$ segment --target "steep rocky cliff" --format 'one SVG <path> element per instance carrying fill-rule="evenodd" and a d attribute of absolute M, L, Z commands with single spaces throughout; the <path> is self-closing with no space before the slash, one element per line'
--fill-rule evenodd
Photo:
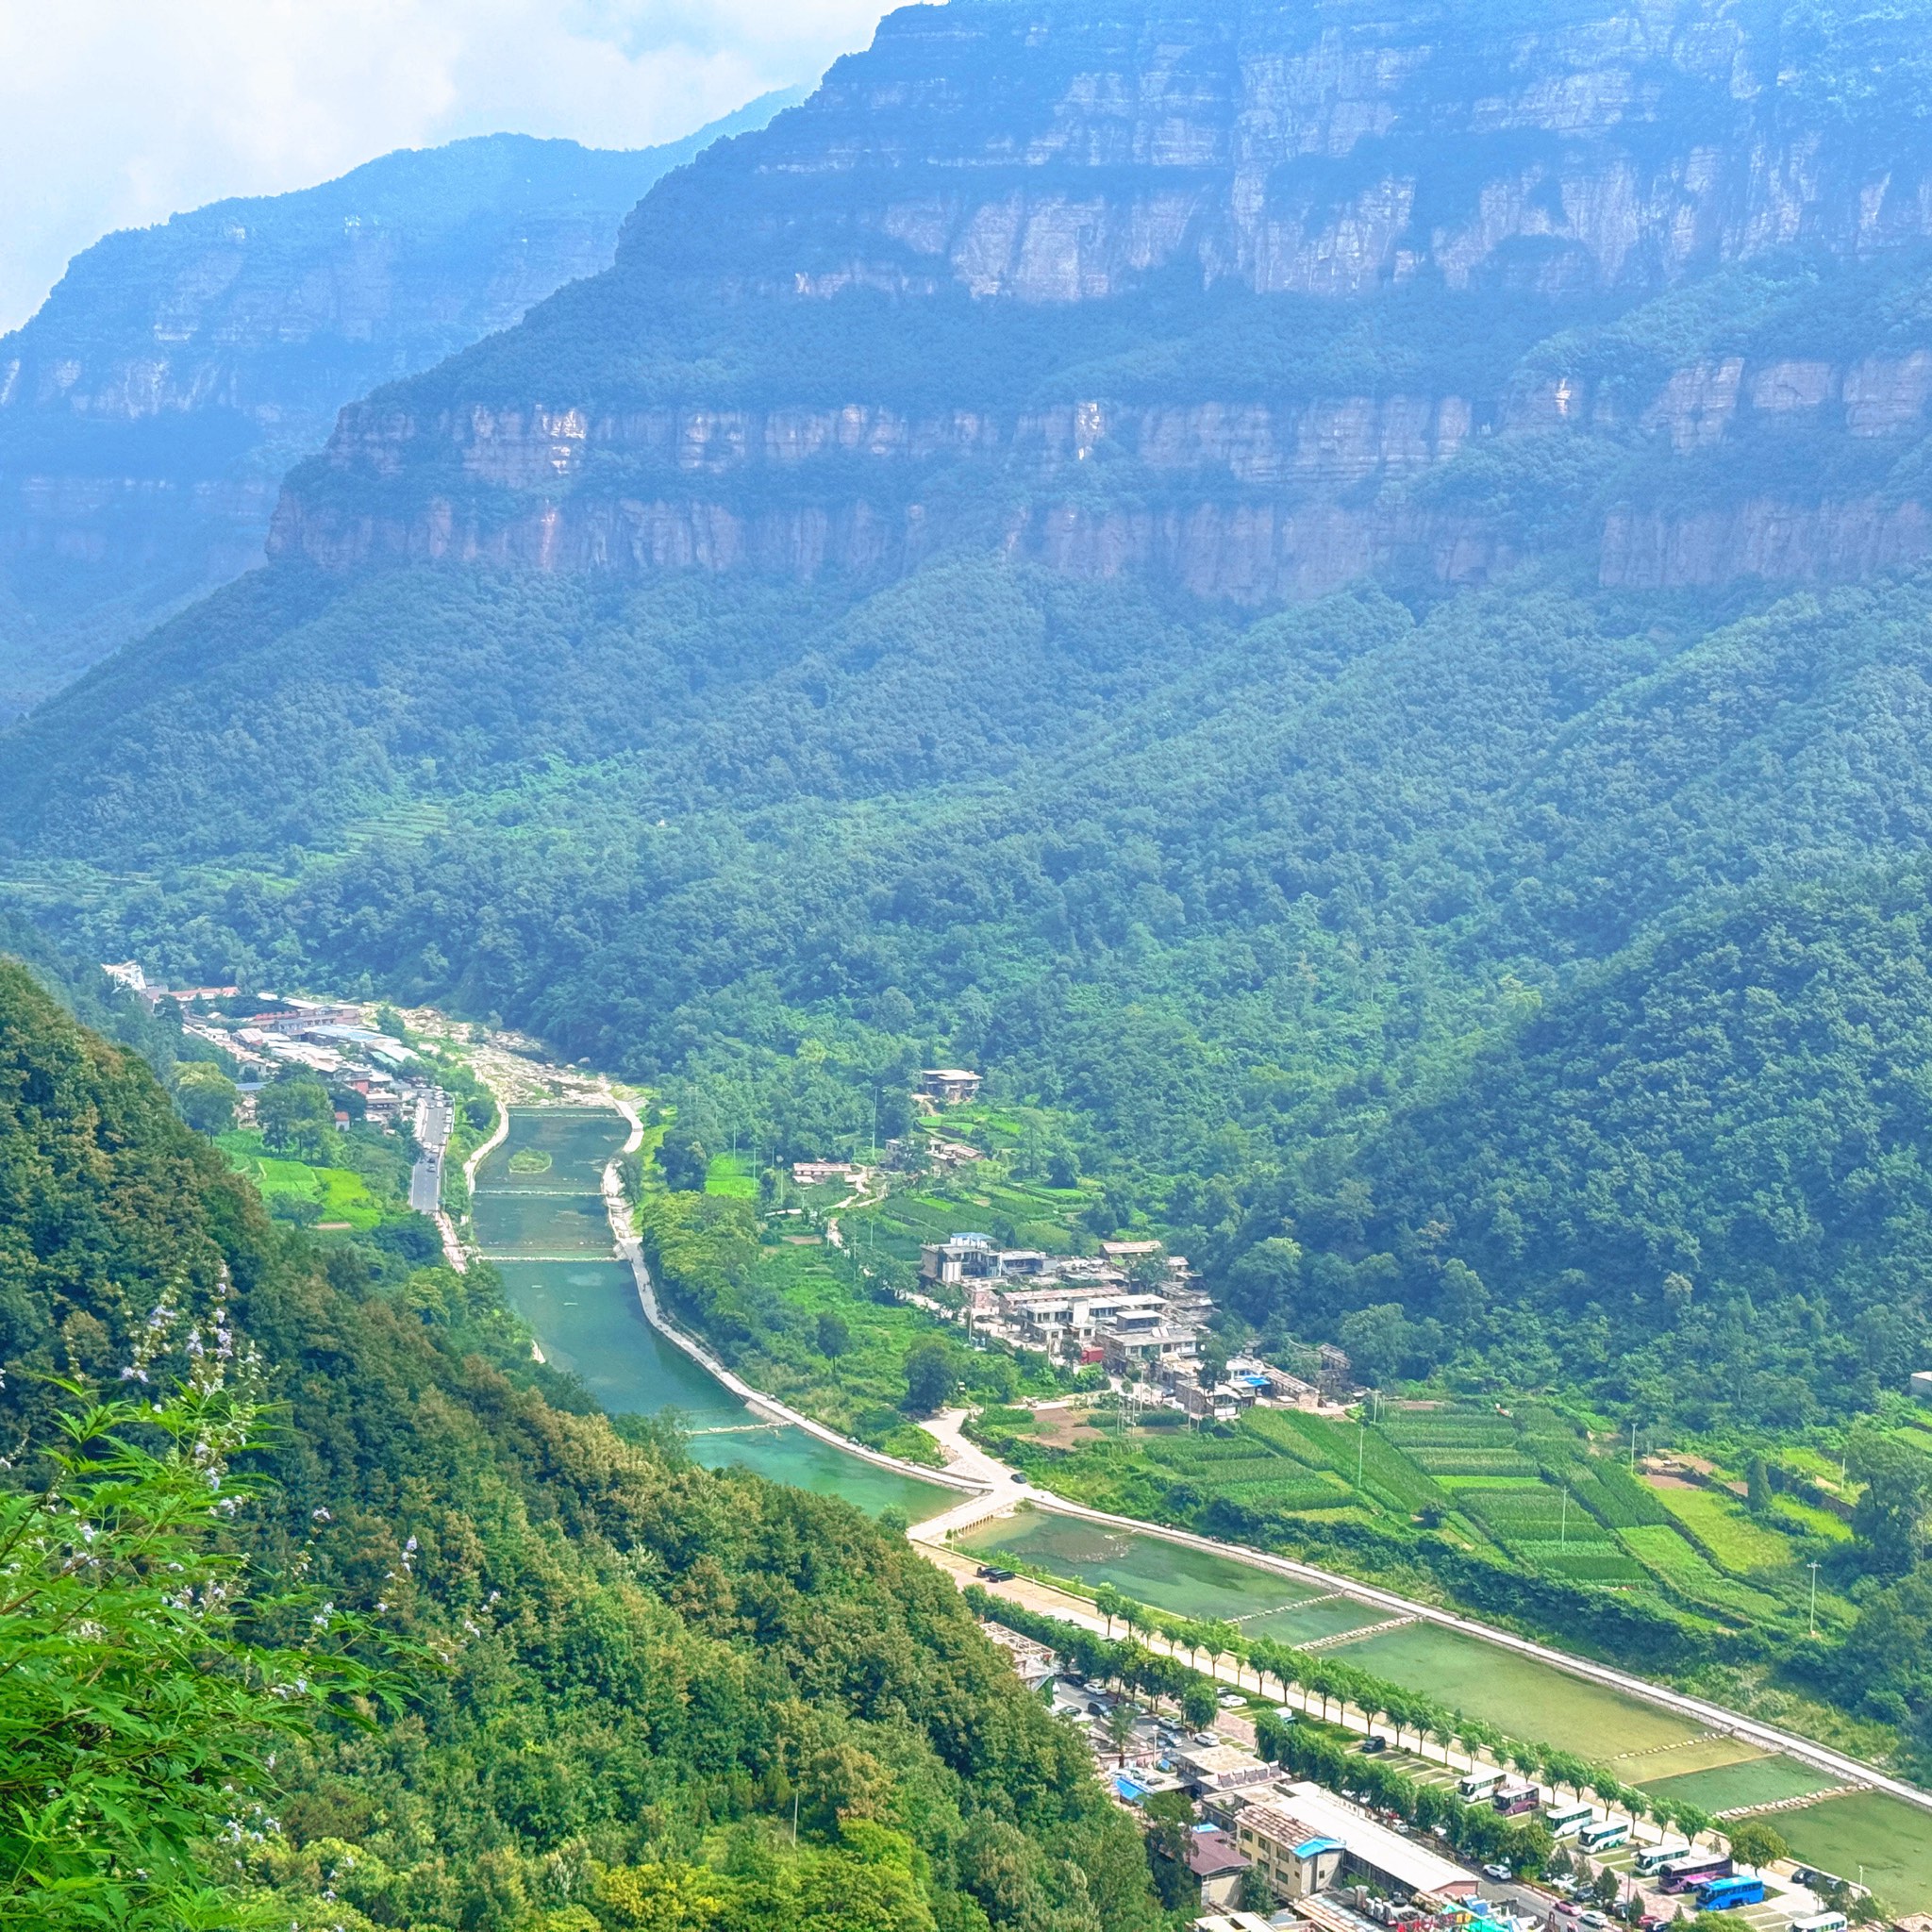
<path fill-rule="evenodd" d="M 1916 482 L 1932 361 L 1932 322 L 1920 321 L 1932 185 L 1910 26 L 1694 0 L 1624 9 L 1058 5 L 962 0 L 897 12 L 796 111 L 659 185 L 629 219 L 614 269 L 471 355 L 347 409 L 324 457 L 294 475 L 276 512 L 271 550 L 339 566 L 386 558 L 491 559 L 547 568 L 896 572 L 957 540 L 990 541 L 1083 575 L 1135 570 L 1247 605 L 1316 593 L 1369 571 L 1467 583 L 1551 546 L 1591 551 L 1607 582 L 1655 585 L 1854 574 L 1923 556 L 1927 535 Z"/>
<path fill-rule="evenodd" d="M 632 152 L 593 152 L 571 143 L 501 135 L 388 157 L 311 191 L 207 207 L 148 230 L 113 234 L 80 256 L 35 318 L 0 342 L 0 714 L 42 694 L 166 608 L 256 564 L 283 471 L 322 445 L 341 405 L 376 385 L 418 371 L 517 319 L 563 284 L 608 266 L 622 221 L 642 192 L 717 137 L 761 125 L 794 96 L 774 96 L 676 144 Z"/>

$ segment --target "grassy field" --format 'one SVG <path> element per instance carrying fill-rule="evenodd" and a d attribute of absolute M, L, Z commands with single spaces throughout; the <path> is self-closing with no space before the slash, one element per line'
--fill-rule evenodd
<path fill-rule="evenodd" d="M 706 1175 L 705 1190 L 707 1193 L 746 1200 L 756 1199 L 758 1191 L 757 1180 L 748 1163 L 741 1157 L 727 1153 L 721 1153 L 710 1158 Z"/>
<path fill-rule="evenodd" d="M 1662 1505 L 1723 1569 L 1739 1577 L 1758 1571 L 1787 1568 L 1796 1559 L 1790 1539 L 1752 1519 L 1740 1503 L 1710 1489 L 1659 1488 L 1655 1491 Z"/>
<path fill-rule="evenodd" d="M 357 1229 L 372 1228 L 403 1205 L 375 1191 L 362 1174 L 344 1167 L 310 1164 L 268 1153 L 258 1132 L 243 1131 L 222 1135 L 217 1142 L 231 1166 L 253 1180 L 271 1207 L 303 1204 L 297 1217 L 325 1226 L 334 1224 Z"/>

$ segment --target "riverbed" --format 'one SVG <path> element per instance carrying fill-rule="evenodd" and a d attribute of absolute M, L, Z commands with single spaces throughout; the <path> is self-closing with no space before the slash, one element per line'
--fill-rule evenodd
<path fill-rule="evenodd" d="M 1612 1764 L 1626 1780 L 1716 1810 L 1801 1795 L 1823 1783 L 1808 1768 L 1725 1736 L 1700 1731 L 1691 1720 L 1464 1634 L 1413 1622 L 1390 1630 L 1384 1609 L 1235 1558 L 1030 1507 L 966 1532 L 959 1546 L 987 1556 L 1012 1555 L 1070 1580 L 1111 1584 L 1133 1598 L 1188 1617 L 1234 1620 L 1247 1632 L 1298 1644 L 1316 1642 L 1341 1658 L 1523 1735 Z M 479 1244 L 551 1364 L 576 1376 L 609 1413 L 675 1414 L 689 1434 L 691 1456 L 707 1466 L 741 1466 L 775 1480 L 842 1498 L 872 1513 L 896 1507 L 915 1521 L 955 1501 L 953 1492 L 867 1461 L 794 1427 L 764 1422 L 643 1317 L 629 1265 L 617 1257 L 600 1190 L 603 1168 L 627 1139 L 627 1123 L 607 1108 L 512 1108 L 508 1137 L 477 1172 L 474 1220 Z M 1909 1910 L 1932 1907 L 1932 1813 L 1870 1792 L 1774 1814 L 1772 1820 L 1800 1856 L 1849 1878 L 1865 1877 L 1890 1905 Z"/>
<path fill-rule="evenodd" d="M 625 1120 L 607 1108 L 511 1108 L 508 1135 L 477 1170 L 474 1209 L 477 1246 L 501 1274 L 509 1302 L 529 1326 L 549 1364 L 578 1377 L 601 1407 L 612 1414 L 675 1415 L 688 1432 L 691 1457 L 708 1467 L 736 1466 L 814 1492 L 839 1495 L 872 1514 L 895 1507 L 916 1521 L 956 1500 L 953 1491 L 875 1464 L 789 1425 L 763 1421 L 644 1318 L 629 1264 L 617 1258 L 601 1190 L 601 1174 L 629 1134 Z"/>

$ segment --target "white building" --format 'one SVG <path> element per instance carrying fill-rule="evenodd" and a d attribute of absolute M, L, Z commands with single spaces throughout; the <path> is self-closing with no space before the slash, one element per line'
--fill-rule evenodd
<path fill-rule="evenodd" d="M 1476 1876 L 1422 1841 L 1391 1830 L 1353 1805 L 1310 1781 L 1283 1786 L 1275 1796 L 1244 1807 L 1234 1820 L 1238 1844 L 1284 1896 L 1295 1897 L 1336 1882 L 1338 1869 L 1342 1878 L 1360 1877 L 1384 1888 L 1450 1899 L 1473 1897 L 1479 1890 Z M 1332 1844 L 1340 1854 L 1329 1864 L 1330 1853 L 1317 1848 Z"/>

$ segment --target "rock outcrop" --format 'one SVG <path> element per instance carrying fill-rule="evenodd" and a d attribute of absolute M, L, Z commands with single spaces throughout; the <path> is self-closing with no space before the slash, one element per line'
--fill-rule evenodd
<path fill-rule="evenodd" d="M 721 135 L 763 125 L 794 96 L 774 97 L 678 144 L 624 154 L 502 135 L 389 157 L 319 188 L 272 198 L 217 204 L 148 230 L 112 235 L 80 256 L 34 320 L 0 341 L 0 714 L 44 692 L 165 609 L 258 564 L 283 473 L 324 444 L 342 404 L 510 325 L 558 287 L 608 267 L 624 218 L 651 185 Z"/>
<path fill-rule="evenodd" d="M 495 351 L 346 410 L 325 455 L 290 479 L 270 550 L 340 566 L 394 558 L 486 559 L 543 569 L 893 572 L 962 537 L 995 541 L 1080 575 L 1148 570 L 1205 596 L 1252 604 L 1316 593 L 1368 571 L 1475 581 L 1542 547 L 1596 545 L 1607 583 L 1707 584 L 1742 574 L 1825 577 L 1916 558 L 1924 523 L 1907 450 L 1924 435 L 1932 354 L 1881 300 L 1932 237 L 1932 167 L 1907 89 L 1876 41 L 1799 44 L 1794 28 L 1712 0 L 1541 17 L 1367 6 L 954 5 L 899 11 L 798 110 L 659 184 L 626 222 L 616 265 L 583 302 L 542 309 Z M 1855 58 L 1879 80 L 1849 117 L 1834 62 Z M 1857 299 L 1831 310 L 1830 277 L 1861 276 Z"/>

